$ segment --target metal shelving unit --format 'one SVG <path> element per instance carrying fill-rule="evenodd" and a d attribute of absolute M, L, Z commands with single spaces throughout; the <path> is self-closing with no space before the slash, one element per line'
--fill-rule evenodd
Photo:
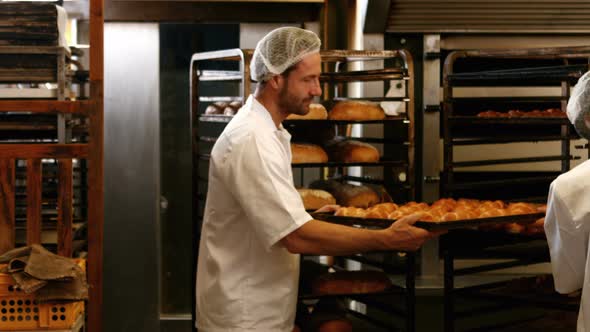
<path fill-rule="evenodd" d="M 525 201 L 537 201 L 546 199 L 549 185 L 558 175 L 569 170 L 573 159 L 570 149 L 571 140 L 579 138 L 566 117 L 537 118 L 533 117 L 477 117 L 478 112 L 489 110 L 506 111 L 516 108 L 527 110 L 550 108 L 559 108 L 565 112 L 571 86 L 589 69 L 590 47 L 573 48 L 556 48 L 488 51 L 481 50 L 452 52 L 447 56 L 443 70 L 443 112 L 441 121 L 444 144 L 444 166 L 441 181 L 442 196 Z M 478 273 L 550 261 L 545 236 L 508 235 L 499 233 L 466 230 L 445 235 L 441 242 L 444 264 L 445 331 L 455 331 L 455 319 L 491 312 L 490 308 L 480 311 L 455 312 L 455 301 L 457 297 L 476 297 L 500 301 L 510 301 L 511 294 L 497 295 L 485 291 L 505 285 L 508 281 L 486 283 L 456 288 L 458 278 Z M 560 142 L 559 152 L 546 152 L 543 156 L 525 157 L 521 156 L 480 160 L 459 161 L 455 160 L 454 147 L 531 142 L 553 142 Z M 458 97 L 454 95 L 454 87 L 491 87 L 524 87 L 551 86 L 560 89 L 560 96 L 542 96 Z M 552 171 L 528 171 L 524 172 L 496 171 L 464 171 L 473 167 L 538 163 L 559 160 L 559 168 Z M 510 261 L 499 263 L 487 263 L 474 267 L 458 269 L 454 264 L 456 258 L 505 259 Z M 553 301 L 535 301 L 533 293 L 525 302 L 532 305 L 572 310 L 572 304 Z M 488 69 L 484 71 L 461 71 L 469 61 Z M 506 309 L 501 305 L 492 310 Z M 522 60 L 526 60 L 526 67 L 522 66 Z"/>
<path fill-rule="evenodd" d="M 316 172 L 321 179 L 328 175 L 343 181 L 357 181 L 362 183 L 382 185 L 398 201 L 415 200 L 416 173 L 414 168 L 416 149 L 414 141 L 415 133 L 413 62 L 411 55 L 405 50 L 376 51 L 321 50 L 323 66 L 320 82 L 323 86 L 322 103 L 328 108 L 334 102 L 344 100 L 367 100 L 375 102 L 389 101 L 404 102 L 406 114 L 375 121 L 290 120 L 283 123 L 286 129 L 316 125 L 335 126 L 341 136 L 350 137 L 350 125 L 378 125 L 383 127 L 384 136 L 377 138 L 360 137 L 355 139 L 383 146 L 383 155 L 380 161 L 375 163 L 343 163 L 331 162 L 319 164 L 296 164 L 292 165 L 300 172 L 303 185 L 303 172 Z M 253 50 L 232 49 L 221 51 L 198 53 L 192 56 L 190 73 L 193 156 L 193 193 L 196 215 L 202 216 L 206 193 L 209 152 L 217 137 L 232 117 L 220 115 L 205 115 L 204 110 L 209 103 L 220 101 L 243 101 L 252 92 L 252 84 L 250 80 L 249 65 Z M 404 323 L 402 330 L 415 331 L 415 294 L 416 258 L 414 253 L 408 253 L 402 261 L 390 266 L 384 263 L 369 259 L 363 255 L 356 255 L 344 258 L 382 269 L 386 272 L 405 275 L 405 284 L 397 286 L 396 294 L 403 294 L 404 310 L 395 310 L 391 305 L 387 306 L 389 314 L 403 317 Z M 391 80 L 405 80 L 405 97 L 376 97 L 348 97 L 346 83 L 380 81 L 389 86 Z M 382 169 L 382 178 L 350 175 L 347 170 L 354 165 Z M 347 65 L 353 62 L 363 62 L 367 61 L 385 61 L 384 69 L 348 71 Z M 400 329 L 386 322 L 375 321 L 373 317 L 356 312 L 351 314 L 396 331 Z M 370 308 L 374 303 L 366 296 L 355 296 L 354 300 L 365 303 Z M 379 254 L 389 257 L 397 253 Z M 196 229 L 200 230 L 200 218 Z M 314 296 L 307 294 L 303 297 Z"/>

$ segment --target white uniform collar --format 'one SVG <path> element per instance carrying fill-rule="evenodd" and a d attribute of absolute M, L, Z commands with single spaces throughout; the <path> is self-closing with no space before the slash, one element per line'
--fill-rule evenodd
<path fill-rule="evenodd" d="M 252 95 L 250 95 L 246 102 L 246 105 L 256 114 L 263 120 L 264 126 L 285 136 L 290 140 L 291 136 L 281 123 L 278 128 L 278 130 L 276 126 L 269 111 Z"/>

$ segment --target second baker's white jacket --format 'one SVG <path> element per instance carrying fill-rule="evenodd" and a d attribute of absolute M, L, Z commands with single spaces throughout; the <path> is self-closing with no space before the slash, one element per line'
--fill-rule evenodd
<path fill-rule="evenodd" d="M 589 249 L 590 233 L 590 161 L 586 161 L 570 171 L 561 175 L 551 184 L 548 201 L 547 213 L 545 223 L 545 229 L 550 251 L 552 267 L 556 290 L 560 293 L 570 293 L 583 288 L 577 327 L 577 331 L 590 331 L 590 253 Z"/>

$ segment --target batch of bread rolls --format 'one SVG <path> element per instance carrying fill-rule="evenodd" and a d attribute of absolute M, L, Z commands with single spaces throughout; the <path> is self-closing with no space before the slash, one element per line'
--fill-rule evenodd
<path fill-rule="evenodd" d="M 476 219 L 536 213 L 543 210 L 544 204 L 517 202 L 509 203 L 498 200 L 493 201 L 487 200 L 442 198 L 431 204 L 420 202 L 411 202 L 401 205 L 390 202 L 379 203 L 383 200 L 374 190 L 366 186 L 357 186 L 330 180 L 328 181 L 315 181 L 310 186 L 315 189 L 298 189 L 301 195 L 306 209 L 315 210 L 325 205 L 336 204 L 342 206 L 335 212 L 335 216 L 363 218 L 396 220 L 408 215 L 418 212 L 422 214 L 421 221 L 428 221 L 439 222 Z M 534 223 L 524 225 L 516 223 L 508 223 L 482 226 L 482 230 L 504 230 L 510 233 L 536 234 L 543 233 L 544 218 L 541 218 Z"/>
<path fill-rule="evenodd" d="M 524 117 L 526 118 L 531 117 L 535 118 L 542 117 L 566 117 L 566 115 L 561 109 L 557 108 L 548 108 L 550 109 L 542 110 L 523 111 L 519 110 L 510 110 L 506 112 L 502 112 L 491 110 L 484 111 L 477 114 L 477 117 L 482 117 L 486 118 L 495 117 L 521 118 Z"/>
<path fill-rule="evenodd" d="M 426 203 L 410 202 L 400 206 L 394 203 L 383 203 L 377 204 L 367 209 L 352 207 L 341 207 L 335 213 L 336 216 L 348 216 L 362 218 L 390 219 L 395 220 L 414 213 L 422 213 L 421 221 L 444 222 L 449 221 L 466 220 L 528 214 L 536 213 L 542 210 L 544 204 L 527 203 L 523 202 L 507 203 L 499 200 L 493 201 L 487 200 L 443 198 L 436 201 L 430 205 Z M 538 234 L 543 233 L 544 217 L 534 223 L 525 225 L 517 223 L 496 224 L 481 226 L 481 230 L 504 230 L 510 233 Z"/>

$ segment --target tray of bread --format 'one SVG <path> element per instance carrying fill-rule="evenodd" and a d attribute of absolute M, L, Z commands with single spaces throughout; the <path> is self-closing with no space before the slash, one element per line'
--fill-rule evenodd
<path fill-rule="evenodd" d="M 522 228 L 529 224 L 533 225 L 546 214 L 542 211 L 543 205 L 523 202 L 509 203 L 501 201 L 483 201 L 472 199 L 461 199 L 443 198 L 430 205 L 426 203 L 410 202 L 401 206 L 394 203 L 380 203 L 369 208 L 347 207 L 341 207 L 334 213 L 312 213 L 313 217 L 319 220 L 351 226 L 379 229 L 388 227 L 399 218 L 415 213 L 422 213 L 421 219 L 415 223 L 415 226 L 429 230 L 446 230 L 468 228 L 495 229 L 499 227 L 512 227 L 519 224 Z"/>

